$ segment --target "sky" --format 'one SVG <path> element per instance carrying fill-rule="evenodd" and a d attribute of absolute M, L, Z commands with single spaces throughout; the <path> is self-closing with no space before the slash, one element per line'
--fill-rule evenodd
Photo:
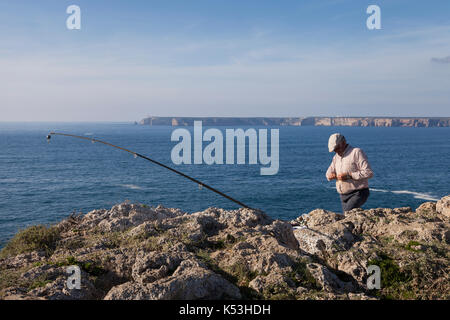
<path fill-rule="evenodd" d="M 450 0 L 415 1 L 407 0 L 320 0 L 227 0 L 103 1 L 99 0 L 1 1 L 0 7 L 0 121 L 138 121 L 147 116 L 222 116 L 245 117 L 257 116 L 280 117 L 335 116 L 450 116 Z M 369 30 L 366 25 L 368 5 L 377 4 L 381 10 L 381 30 Z M 68 30 L 66 8 L 77 4 L 81 10 L 81 30 Z"/>

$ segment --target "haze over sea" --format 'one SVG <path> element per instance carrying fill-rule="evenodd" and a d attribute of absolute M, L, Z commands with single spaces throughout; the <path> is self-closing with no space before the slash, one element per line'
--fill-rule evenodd
<path fill-rule="evenodd" d="M 56 222 L 74 212 L 86 213 L 91 210 L 110 207 L 125 200 L 156 206 L 176 207 L 188 212 L 203 210 L 211 206 L 232 209 L 238 208 L 235 204 L 206 189 L 199 189 L 196 184 L 163 168 L 124 152 L 103 145 L 66 137 L 54 136 L 49 145 L 44 137 L 51 131 L 62 132 L 93 137 L 127 148 L 173 167 L 206 183 L 253 207 L 262 209 L 273 217 L 288 220 L 317 208 L 341 212 L 340 202 L 333 183 L 325 180 L 325 172 L 332 158 L 327 149 L 328 138 L 331 133 L 340 132 L 344 134 L 351 145 L 361 147 L 367 155 L 376 176 L 370 180 L 371 196 L 363 208 L 410 206 L 414 209 L 425 201 L 434 201 L 450 193 L 450 128 L 298 127 L 280 127 L 280 169 L 276 176 L 260 176 L 260 165 L 173 165 L 170 158 L 171 150 L 176 143 L 169 140 L 174 127 L 133 125 L 129 123 L 0 123 L 0 247 L 20 229 L 35 224 L 46 224 Z"/>

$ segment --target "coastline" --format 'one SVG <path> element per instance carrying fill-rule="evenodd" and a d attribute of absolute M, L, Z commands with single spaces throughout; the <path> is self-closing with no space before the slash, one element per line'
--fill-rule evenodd
<path fill-rule="evenodd" d="M 203 125 L 208 126 L 221 126 L 225 125 L 230 126 L 234 125 L 249 126 L 340 126 L 363 127 L 450 127 L 450 117 L 160 117 L 150 116 L 143 119 L 138 123 L 141 125 L 155 125 L 178 126 L 192 126 L 196 120 L 201 120 Z"/>

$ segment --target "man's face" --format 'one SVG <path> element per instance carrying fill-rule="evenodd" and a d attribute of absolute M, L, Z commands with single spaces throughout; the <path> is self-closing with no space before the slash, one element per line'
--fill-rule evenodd
<path fill-rule="evenodd" d="M 344 140 L 342 141 L 334 148 L 334 152 L 338 154 L 338 155 L 342 155 L 345 149 L 346 143 L 346 141 Z"/>

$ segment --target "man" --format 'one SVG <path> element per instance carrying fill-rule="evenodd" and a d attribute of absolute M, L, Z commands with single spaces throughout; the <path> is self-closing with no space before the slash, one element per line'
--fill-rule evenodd
<path fill-rule="evenodd" d="M 373 177 L 373 172 L 368 161 L 367 157 L 363 151 L 358 148 L 354 148 L 347 143 L 345 137 L 339 133 L 335 133 L 330 136 L 328 144 L 329 152 L 336 152 L 326 173 L 326 177 L 328 181 L 336 179 L 336 187 L 337 191 L 340 195 L 342 205 L 343 213 L 352 209 L 361 207 L 365 203 L 369 196 L 369 192 L 368 179 Z"/>

